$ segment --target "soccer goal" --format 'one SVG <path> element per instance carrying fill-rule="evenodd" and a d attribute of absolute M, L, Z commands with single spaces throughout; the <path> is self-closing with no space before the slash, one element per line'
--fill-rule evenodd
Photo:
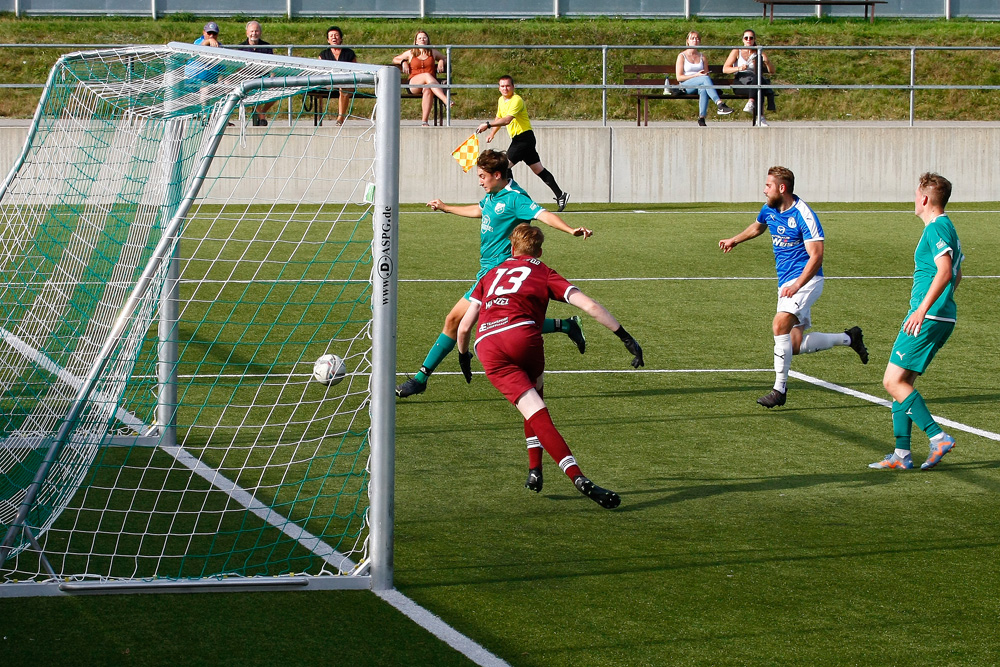
<path fill-rule="evenodd" d="M 129 589 L 208 587 L 392 588 L 395 330 L 400 86 L 398 69 L 274 56 L 172 43 L 166 46 L 78 52 L 61 57 L 49 76 L 20 158 L 0 188 L 0 596 L 61 593 L 98 587 Z M 346 377 L 331 386 L 312 380 L 313 361 L 328 352 L 345 360 Z M 351 115 L 338 125 L 336 96 L 351 93 Z M 268 123 L 248 122 L 266 109 Z"/>

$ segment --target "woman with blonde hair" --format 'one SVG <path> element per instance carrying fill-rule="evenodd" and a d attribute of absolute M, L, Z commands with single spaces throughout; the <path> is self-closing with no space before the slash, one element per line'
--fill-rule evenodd
<path fill-rule="evenodd" d="M 699 109 L 698 126 L 706 126 L 705 118 L 707 113 L 709 99 L 716 103 L 718 115 L 727 115 L 733 112 L 720 98 L 717 91 L 712 85 L 707 62 L 703 54 L 697 48 L 700 44 L 700 35 L 696 30 L 688 33 L 686 44 L 689 48 L 679 54 L 676 61 L 675 70 L 675 75 L 678 81 L 687 94 L 699 94 Z"/>
<path fill-rule="evenodd" d="M 431 84 L 438 84 L 439 80 L 436 75 L 445 71 L 446 62 L 443 53 L 429 47 L 430 43 L 429 36 L 425 31 L 421 30 L 416 33 L 414 41 L 414 47 L 393 58 L 393 64 L 401 66 L 402 72 L 409 76 L 408 82 L 411 86 Z M 428 126 L 434 96 L 438 97 L 444 104 L 449 105 L 449 99 L 442 88 L 422 88 L 410 87 L 410 93 L 414 95 L 421 95 L 422 121 L 423 126 Z"/>

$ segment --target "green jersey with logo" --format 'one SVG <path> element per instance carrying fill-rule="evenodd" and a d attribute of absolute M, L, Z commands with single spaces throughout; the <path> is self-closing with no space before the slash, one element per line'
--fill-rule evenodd
<path fill-rule="evenodd" d="M 927 294 L 937 271 L 936 259 L 946 253 L 950 253 L 952 260 L 952 278 L 942 293 L 927 312 L 927 319 L 956 322 L 957 309 L 953 296 L 961 263 L 964 258 L 957 232 L 952 222 L 946 215 L 942 214 L 926 225 L 914 254 L 915 267 L 910 302 L 910 312 L 915 311 Z"/>
<path fill-rule="evenodd" d="M 511 256 L 510 234 L 518 224 L 529 223 L 544 209 L 530 199 L 526 192 L 511 179 L 507 185 L 497 193 L 486 195 L 479 204 L 482 211 L 481 228 L 480 260 L 482 273 L 500 264 Z"/>

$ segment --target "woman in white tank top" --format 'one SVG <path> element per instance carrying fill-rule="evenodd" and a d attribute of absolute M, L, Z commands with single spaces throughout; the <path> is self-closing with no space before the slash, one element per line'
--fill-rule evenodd
<path fill-rule="evenodd" d="M 720 100 L 718 93 L 712 84 L 707 63 L 704 56 L 697 48 L 700 44 L 700 34 L 694 30 L 687 35 L 687 44 L 689 48 L 683 51 L 678 55 L 675 67 L 675 75 L 679 83 L 686 84 L 682 87 L 687 94 L 699 94 L 699 112 L 698 123 L 701 127 L 706 125 L 705 118 L 707 113 L 709 99 L 716 103 L 718 115 L 729 115 L 733 110 Z"/>
<path fill-rule="evenodd" d="M 765 69 L 761 72 L 761 84 L 770 84 L 767 74 L 773 74 L 775 70 L 766 53 L 757 50 L 756 36 L 754 30 L 748 29 L 743 32 L 743 48 L 732 49 L 723 67 L 723 73 L 734 74 L 734 94 L 750 98 L 743 110 L 754 115 L 753 123 L 768 126 L 762 111 L 758 116 L 756 100 L 758 93 L 758 89 L 747 86 L 757 86 L 757 59 L 759 53 Z M 760 92 L 767 98 L 767 107 L 769 111 L 775 111 L 774 92 L 770 89 L 762 89 Z"/>

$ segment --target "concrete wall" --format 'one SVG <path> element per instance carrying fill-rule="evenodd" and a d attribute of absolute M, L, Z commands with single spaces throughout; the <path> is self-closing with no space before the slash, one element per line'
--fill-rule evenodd
<path fill-rule="evenodd" d="M 1000 124 L 958 124 L 916 127 L 840 124 L 820 126 L 781 125 L 758 129 L 732 123 L 714 123 L 702 129 L 692 123 L 643 128 L 623 124 L 604 128 L 585 124 L 536 127 L 542 161 L 576 203 L 595 202 L 637 203 L 714 201 L 759 202 L 766 168 L 780 163 L 796 173 L 796 191 L 809 201 L 910 201 L 917 175 L 924 171 L 939 171 L 955 183 L 955 201 L 1000 201 Z M 471 135 L 472 127 L 430 128 L 403 126 L 400 195 L 403 202 L 422 203 L 436 197 L 451 203 L 472 203 L 483 196 L 474 171 L 463 173 L 449 153 Z M 0 126 L 0 168 L 5 176 L 18 156 L 27 132 L 26 124 Z M 515 168 L 515 178 L 538 202 L 552 202 L 551 192 L 522 164 Z M 506 149 L 506 133 L 502 131 L 491 147 Z"/>

